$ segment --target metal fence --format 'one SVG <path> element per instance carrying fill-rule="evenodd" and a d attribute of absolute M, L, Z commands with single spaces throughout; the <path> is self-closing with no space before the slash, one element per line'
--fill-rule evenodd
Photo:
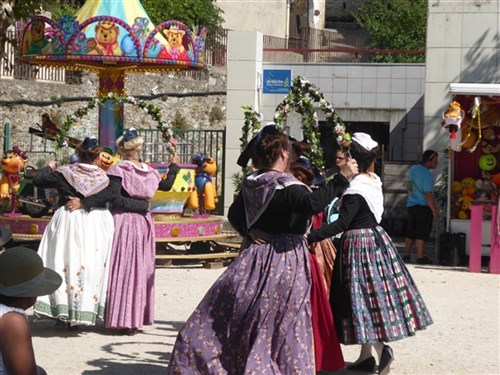
<path fill-rule="evenodd" d="M 213 32 L 209 31 L 206 37 L 205 44 L 206 57 L 205 58 L 207 65 L 214 66 L 226 66 L 227 62 L 227 46 L 228 30 L 222 29 L 222 30 Z"/>
<path fill-rule="evenodd" d="M 225 177 L 224 169 L 225 155 L 225 130 L 174 130 L 174 137 L 177 141 L 176 151 L 179 158 L 179 163 L 184 164 L 190 164 L 193 156 L 198 153 L 202 153 L 209 157 L 213 158 L 217 166 L 217 173 L 214 177 L 214 182 L 216 189 L 219 202 L 214 214 L 223 215 L 224 189 L 223 185 Z M 138 129 L 138 132 L 144 139 L 142 160 L 146 162 L 169 162 L 170 156 L 165 146 L 160 132 L 156 129 Z"/>
<path fill-rule="evenodd" d="M 355 28 L 349 27 L 341 30 L 304 28 L 296 36 L 288 38 L 283 38 L 268 36 L 264 36 L 264 61 L 269 62 L 341 62 L 348 63 L 371 62 L 377 59 L 381 61 L 380 56 L 396 55 L 405 57 L 411 59 L 416 56 L 425 56 L 425 50 L 404 50 L 368 49 L 369 37 L 363 30 Z"/>

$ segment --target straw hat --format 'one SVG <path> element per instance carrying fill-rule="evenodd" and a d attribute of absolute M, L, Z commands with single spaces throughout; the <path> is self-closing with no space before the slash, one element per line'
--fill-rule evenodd
<path fill-rule="evenodd" d="M 43 266 L 42 260 L 34 250 L 22 247 L 13 247 L 0 253 L 0 295 L 12 297 L 35 297 L 53 293 L 62 284 L 62 278 L 54 271 Z"/>
<path fill-rule="evenodd" d="M 12 231 L 8 228 L 4 227 L 0 227 L 0 246 L 2 246 L 8 242 L 9 242 L 12 237 Z"/>

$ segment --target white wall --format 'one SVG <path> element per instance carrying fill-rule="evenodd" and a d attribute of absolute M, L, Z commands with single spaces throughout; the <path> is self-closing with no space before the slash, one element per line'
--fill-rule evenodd
<path fill-rule="evenodd" d="M 287 0 L 216 0 L 216 5 L 225 13 L 221 15 L 224 19 L 223 28 L 231 30 L 254 31 L 259 31 L 265 35 L 285 38 L 288 33 L 288 23 L 289 9 Z"/>
<path fill-rule="evenodd" d="M 231 176 L 242 169 L 235 163 L 240 154 L 240 143 L 239 139 L 242 135 L 243 116 L 242 105 L 250 105 L 254 108 L 258 108 L 258 98 L 257 91 L 260 84 L 260 75 L 262 71 L 263 43 L 263 37 L 262 33 L 243 31 L 230 31 L 228 35 L 227 83 L 226 141 L 226 152 L 224 190 L 224 211 L 226 216 L 229 207 L 233 201 L 234 188 Z"/>
<path fill-rule="evenodd" d="M 389 156 L 391 160 L 404 161 L 410 161 L 417 160 L 421 151 L 421 142 L 423 130 L 423 100 L 425 69 L 423 64 L 350 64 L 336 63 L 279 64 L 264 63 L 264 69 L 292 69 L 292 78 L 300 75 L 316 85 L 324 95 L 325 99 L 333 105 L 344 121 L 371 122 L 385 122 L 390 124 L 390 144 Z M 272 120 L 276 106 L 282 101 L 285 95 L 262 94 L 262 111 L 266 121 Z M 318 115 L 320 121 L 324 118 L 319 110 Z"/>

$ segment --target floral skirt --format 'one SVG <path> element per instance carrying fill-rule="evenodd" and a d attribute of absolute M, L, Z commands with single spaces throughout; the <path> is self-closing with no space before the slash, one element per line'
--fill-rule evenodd
<path fill-rule="evenodd" d="M 59 319 L 74 325 L 95 325 L 97 317 L 103 319 L 109 271 L 109 265 L 114 229 L 112 214 L 106 209 L 95 209 L 89 212 L 82 210 L 69 212 L 64 206 L 57 210 L 46 229 L 42 238 L 38 251 L 43 261 L 45 266 L 52 269 L 61 275 L 63 281 L 59 289 L 49 296 L 39 296 L 34 306 L 35 315 Z"/>
<path fill-rule="evenodd" d="M 416 331 L 423 329 L 433 323 L 431 316 L 416 285 L 393 243 L 383 228 L 378 226 L 373 228 L 352 230 L 345 232 L 342 239 L 341 254 L 337 255 L 336 272 L 338 276 L 337 266 L 341 267 L 341 278 L 336 277 L 335 282 L 341 284 L 331 285 L 335 291 L 330 300 L 336 321 L 340 341 L 344 344 L 359 344 L 383 342 L 388 342 L 415 335 Z"/>
<path fill-rule="evenodd" d="M 169 370 L 169 374 L 234 374 L 293 374 L 314 375 L 313 345 L 311 321 L 309 252 L 303 235 L 278 235 L 265 245 L 248 244 L 213 285 L 179 332 L 171 357 Z"/>

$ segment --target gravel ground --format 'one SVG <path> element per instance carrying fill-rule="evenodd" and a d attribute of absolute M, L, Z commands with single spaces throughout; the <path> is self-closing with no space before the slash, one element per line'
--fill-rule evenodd
<path fill-rule="evenodd" d="M 423 374 L 469 374 L 486 375 L 500 374 L 500 275 L 470 273 L 464 268 L 451 268 L 409 265 L 410 270 L 431 312 L 435 323 L 426 330 L 418 333 L 415 337 L 391 343 L 395 356 L 391 374 Z M 179 329 L 208 289 L 225 268 L 207 269 L 194 265 L 181 267 L 157 268 L 156 277 L 156 318 L 154 327 L 148 327 L 135 336 L 122 336 L 106 330 L 100 325 L 77 332 L 68 332 L 65 328 L 57 327 L 50 321 L 33 321 L 33 340 L 37 362 L 51 375 L 102 374 L 130 375 L 145 374 L 166 374 L 169 357 Z M 344 355 L 347 362 L 354 361 L 358 354 L 358 346 L 343 346 Z M 342 370 L 334 374 L 357 374 L 351 371 Z M 321 375 L 333 374 L 322 371 Z"/>

